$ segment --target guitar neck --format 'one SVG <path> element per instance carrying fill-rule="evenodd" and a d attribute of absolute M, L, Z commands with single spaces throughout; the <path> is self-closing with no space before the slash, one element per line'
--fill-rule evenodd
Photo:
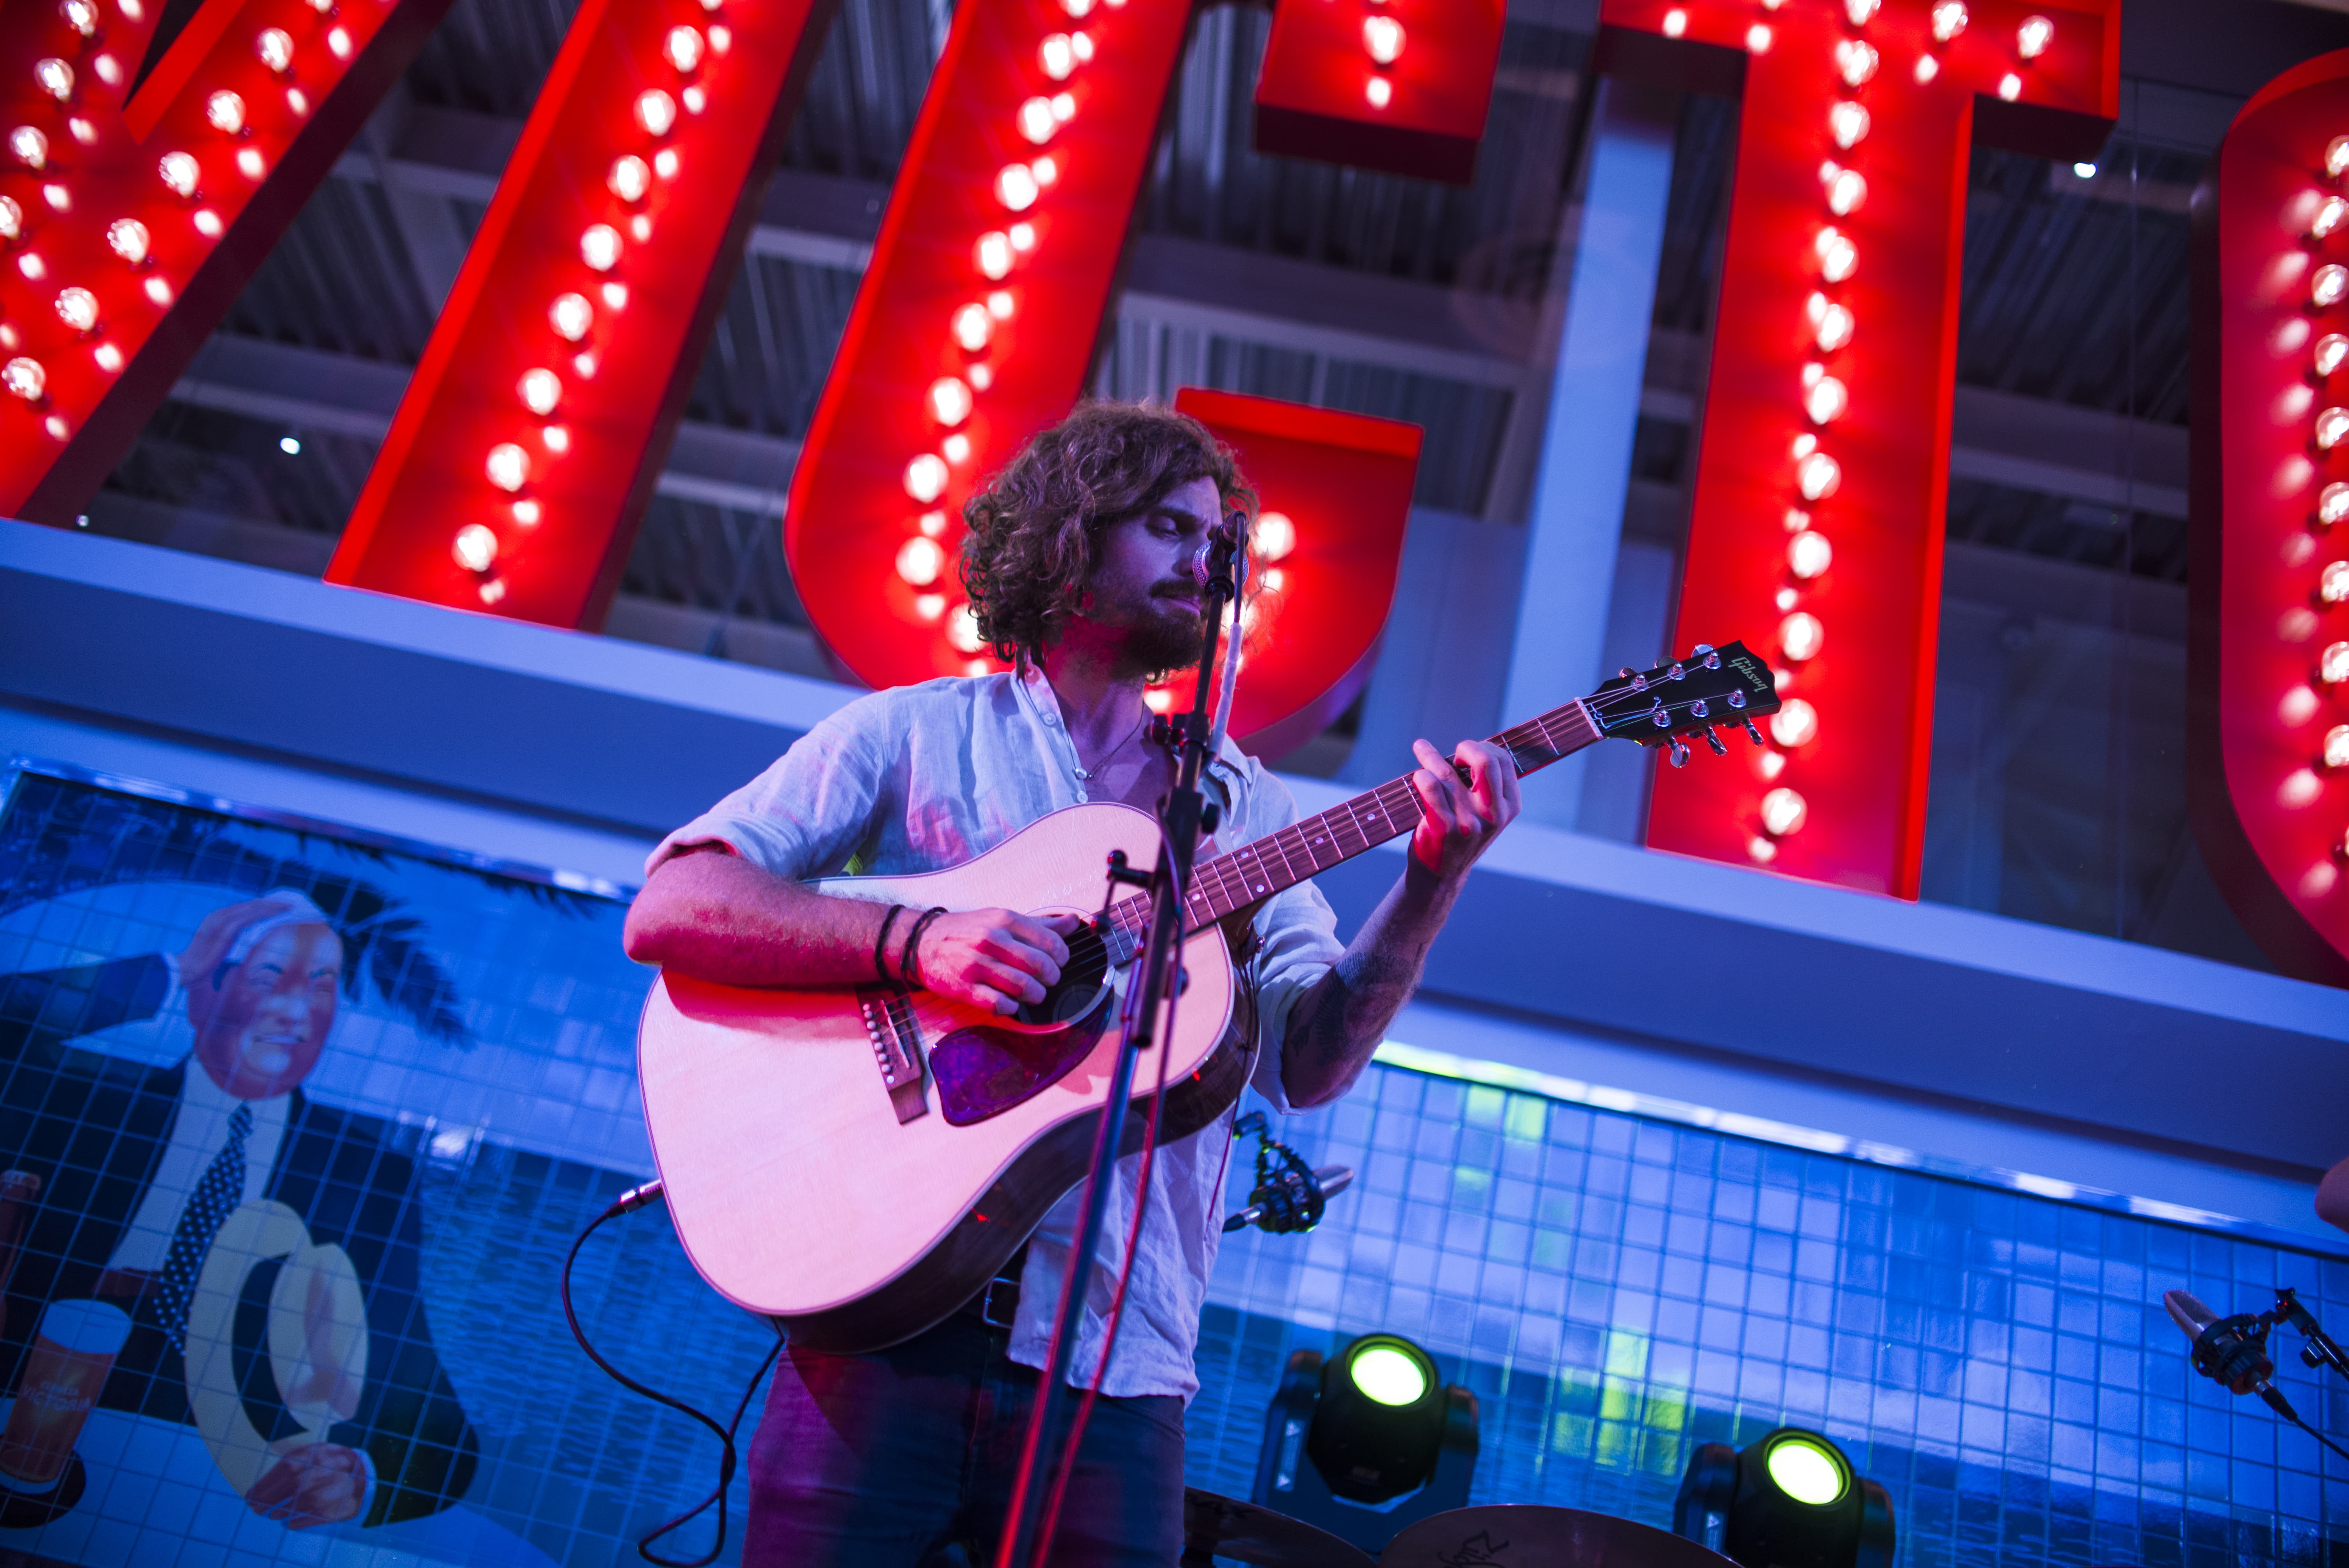
<path fill-rule="evenodd" d="M 1192 933 L 1415 829 L 1423 814 L 1409 776 L 1402 776 L 1195 868 L 1185 925 Z M 1602 738 L 1584 702 L 1578 699 L 1490 738 L 1510 755 L 1522 777 Z M 1148 932 L 1150 901 L 1143 895 L 1131 895 L 1112 907 L 1112 926 L 1125 941 L 1112 941 L 1112 962 L 1123 963 Z"/>

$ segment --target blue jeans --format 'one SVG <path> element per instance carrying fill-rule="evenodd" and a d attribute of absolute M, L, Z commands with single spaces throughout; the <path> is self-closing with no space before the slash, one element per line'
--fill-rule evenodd
<path fill-rule="evenodd" d="M 1005 1357 L 1006 1335 L 959 1315 L 910 1342 L 866 1356 L 833 1356 L 789 1346 L 781 1358 L 749 1454 L 750 1502 L 743 1555 L 744 1568 L 936 1568 L 992 1563 L 1040 1375 Z M 1053 1540 L 1052 1568 L 1172 1568 L 1182 1548 L 1184 1402 L 1174 1395 L 1096 1400 Z"/>

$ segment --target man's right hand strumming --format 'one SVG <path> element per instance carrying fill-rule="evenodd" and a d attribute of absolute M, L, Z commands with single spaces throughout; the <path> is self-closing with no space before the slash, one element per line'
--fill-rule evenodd
<path fill-rule="evenodd" d="M 1035 918 L 1002 907 L 939 914 L 921 931 L 918 953 L 913 954 L 908 975 L 935 994 L 1001 1015 L 1012 1014 L 1021 1003 L 1040 1003 L 1049 986 L 1058 982 L 1070 955 L 1066 939 L 1084 923 L 1074 914 Z"/>

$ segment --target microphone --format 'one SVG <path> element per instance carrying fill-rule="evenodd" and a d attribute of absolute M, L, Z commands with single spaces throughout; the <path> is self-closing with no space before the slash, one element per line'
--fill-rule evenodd
<path fill-rule="evenodd" d="M 1335 1165 L 1309 1171 L 1299 1166 L 1278 1173 L 1273 1180 L 1257 1187 L 1251 1193 L 1248 1206 L 1228 1216 L 1221 1228 L 1226 1234 L 1250 1225 L 1278 1234 L 1310 1229 L 1319 1219 L 1324 1203 L 1349 1187 L 1355 1174 L 1350 1167 Z"/>
<path fill-rule="evenodd" d="M 1229 581 L 1230 569 L 1242 549 L 1247 532 L 1245 513 L 1235 511 L 1209 531 L 1205 541 L 1192 555 L 1189 573 L 1195 583 L 1206 589 L 1222 585 L 1226 592 L 1236 592 L 1237 584 Z"/>
<path fill-rule="evenodd" d="M 2172 1289 L 2164 1294 L 2164 1305 L 2174 1322 L 2192 1342 L 2191 1363 L 2197 1370 L 2236 1394 L 2256 1393 L 2276 1411 L 2295 1424 L 2302 1424 L 2295 1410 L 2271 1382 L 2275 1369 L 2264 1346 L 2268 1326 L 2252 1314 L 2222 1318 L 2189 1292 Z"/>

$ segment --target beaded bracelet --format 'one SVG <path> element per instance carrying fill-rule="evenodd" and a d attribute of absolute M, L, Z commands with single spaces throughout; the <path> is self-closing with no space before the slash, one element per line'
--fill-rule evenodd
<path fill-rule="evenodd" d="M 917 949 L 920 938 L 931 923 L 939 915 L 947 912 L 944 906 L 934 906 L 926 911 L 912 925 L 900 961 L 900 975 L 905 983 L 911 985 L 923 985 Z"/>
<path fill-rule="evenodd" d="M 907 907 L 900 903 L 893 903 L 885 915 L 874 946 L 873 964 L 877 979 L 885 985 L 892 984 L 893 980 L 885 965 L 885 945 L 890 933 L 899 915 Z"/>

